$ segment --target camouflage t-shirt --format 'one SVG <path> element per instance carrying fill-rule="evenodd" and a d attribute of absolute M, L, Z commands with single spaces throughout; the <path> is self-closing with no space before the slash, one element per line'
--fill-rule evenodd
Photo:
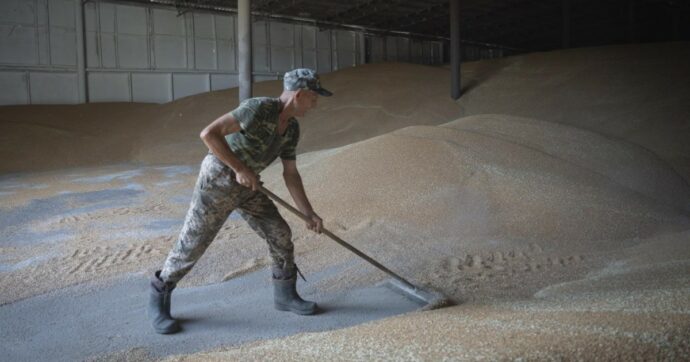
<path fill-rule="evenodd" d="M 279 115 L 282 107 L 279 98 L 256 97 L 245 100 L 235 109 L 231 113 L 239 122 L 242 131 L 229 134 L 225 137 L 232 151 L 250 168 L 258 174 L 279 156 L 286 160 L 296 160 L 296 148 L 299 138 L 299 124 L 295 118 L 290 118 L 284 134 L 278 134 Z"/>

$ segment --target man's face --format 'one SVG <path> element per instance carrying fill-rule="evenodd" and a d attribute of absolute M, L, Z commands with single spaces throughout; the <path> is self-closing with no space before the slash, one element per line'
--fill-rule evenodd
<path fill-rule="evenodd" d="M 295 95 L 295 104 L 296 112 L 298 116 L 304 116 L 305 113 L 311 109 L 316 107 L 317 105 L 318 94 L 313 91 L 304 89 L 300 89 Z"/>

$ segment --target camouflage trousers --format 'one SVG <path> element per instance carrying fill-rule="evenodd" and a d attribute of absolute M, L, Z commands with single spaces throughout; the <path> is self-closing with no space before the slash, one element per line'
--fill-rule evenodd
<path fill-rule="evenodd" d="M 190 205 L 182 229 L 176 242 L 166 258 L 160 277 L 164 282 L 177 283 L 189 272 L 211 243 L 230 214 L 234 210 L 245 220 L 254 231 L 268 243 L 269 251 L 274 263 L 273 270 L 283 274 L 280 278 L 285 278 L 294 275 L 294 247 L 290 227 L 279 213 L 273 202 L 265 195 L 257 191 L 256 192 L 237 183 L 233 171 L 214 155 L 209 153 L 203 160 Z"/>

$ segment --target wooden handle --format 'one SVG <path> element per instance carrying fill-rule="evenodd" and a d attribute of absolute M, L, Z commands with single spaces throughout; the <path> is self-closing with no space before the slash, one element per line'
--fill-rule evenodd
<path fill-rule="evenodd" d="M 343 240 L 325 228 L 322 228 L 322 232 L 330 238 L 339 244 L 365 260 L 374 266 L 383 271 L 407 286 L 415 290 L 418 289 L 414 285 L 378 262 Z M 294 207 L 261 185 L 259 185 L 258 190 L 283 206 L 306 222 L 310 222 L 311 219 Z"/>

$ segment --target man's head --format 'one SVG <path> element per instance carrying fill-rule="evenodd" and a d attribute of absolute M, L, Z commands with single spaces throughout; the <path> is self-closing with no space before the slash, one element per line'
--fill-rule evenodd
<path fill-rule="evenodd" d="M 309 110 L 316 107 L 318 95 L 327 96 L 332 96 L 331 92 L 321 87 L 318 74 L 313 69 L 304 68 L 300 68 L 285 73 L 283 82 L 284 84 L 284 90 L 281 96 L 285 102 L 289 103 L 297 116 L 303 116 Z"/>
<path fill-rule="evenodd" d="M 299 89 L 308 89 L 313 91 L 322 96 L 332 96 L 331 92 L 321 87 L 319 76 L 314 70 L 307 68 L 298 68 L 285 73 L 283 81 L 284 85 L 284 90 L 292 91 L 296 91 Z"/>

